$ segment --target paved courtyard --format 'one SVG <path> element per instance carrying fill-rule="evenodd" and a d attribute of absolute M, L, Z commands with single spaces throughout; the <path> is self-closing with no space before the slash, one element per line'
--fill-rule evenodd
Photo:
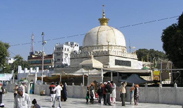
<path fill-rule="evenodd" d="M 86 103 L 85 99 L 71 98 L 67 98 L 69 99 L 65 102 L 62 102 L 62 108 L 122 108 L 121 103 L 122 102 L 117 102 L 116 104 L 112 104 L 112 106 L 101 105 L 96 102 L 95 104 L 86 104 L 85 101 Z M 182 106 L 178 105 L 161 104 L 145 103 L 139 103 L 139 105 L 137 106 L 130 105 L 129 102 L 126 102 L 126 104 L 125 108 L 182 108 Z M 52 102 L 50 102 L 50 98 L 49 96 L 45 96 L 35 95 L 30 94 L 31 100 L 33 100 L 35 98 L 40 106 L 42 107 L 40 108 L 52 108 L 51 105 L 52 107 Z M 9 92 L 8 93 L 3 95 L 3 103 L 5 104 L 5 108 L 13 108 L 14 99 L 13 97 L 13 93 Z M 58 101 L 57 104 L 58 106 Z"/>

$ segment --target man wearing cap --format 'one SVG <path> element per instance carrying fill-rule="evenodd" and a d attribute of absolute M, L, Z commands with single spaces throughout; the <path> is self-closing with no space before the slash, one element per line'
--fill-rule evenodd
<path fill-rule="evenodd" d="M 122 82 L 121 85 L 122 83 L 120 91 L 121 94 L 122 106 L 125 106 L 125 100 L 126 88 L 125 88 L 127 84 L 127 82 Z"/>
<path fill-rule="evenodd" d="M 31 100 L 28 94 L 27 93 L 23 93 L 23 88 L 21 87 L 18 88 L 18 93 L 15 98 L 14 103 L 14 108 L 31 108 Z"/>
<path fill-rule="evenodd" d="M 105 103 L 106 101 L 105 105 L 108 105 L 106 104 L 111 105 L 110 99 L 110 95 L 112 90 L 112 88 L 109 80 L 107 84 L 105 87 L 106 94 Z"/>

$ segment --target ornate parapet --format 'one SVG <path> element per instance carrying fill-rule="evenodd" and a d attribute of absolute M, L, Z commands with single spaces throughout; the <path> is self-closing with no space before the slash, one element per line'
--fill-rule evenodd
<path fill-rule="evenodd" d="M 107 56 L 105 55 L 111 56 L 109 55 L 114 56 L 124 57 L 126 58 L 137 59 L 137 57 L 136 53 L 127 53 L 126 48 L 127 47 L 120 46 L 116 46 L 112 45 L 108 46 L 104 46 L 100 45 L 102 46 L 95 46 L 87 47 L 83 47 L 80 53 L 71 53 L 71 59 L 74 58 L 87 58 L 91 56 L 91 55 L 96 56 Z"/>

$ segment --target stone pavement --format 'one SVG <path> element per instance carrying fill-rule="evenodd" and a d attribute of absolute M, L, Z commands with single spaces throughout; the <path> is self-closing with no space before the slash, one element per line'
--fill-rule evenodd
<path fill-rule="evenodd" d="M 97 108 L 95 107 L 102 108 L 122 108 L 121 103 L 122 102 L 118 102 L 115 104 L 111 104 L 114 106 L 110 106 L 102 105 L 98 104 L 96 100 L 96 103 L 94 104 L 86 104 L 85 101 L 86 103 L 85 99 L 71 98 L 67 98 L 69 99 L 66 102 L 62 102 L 62 108 Z M 126 104 L 125 108 L 182 108 L 182 106 L 180 105 L 176 105 L 162 104 L 146 103 L 139 103 L 139 105 L 138 106 L 130 105 L 129 102 L 126 102 Z M 51 105 L 52 107 L 52 102 L 50 102 L 50 97 L 48 96 L 43 96 L 30 94 L 30 97 L 32 101 L 35 98 L 40 106 L 42 107 L 40 108 L 52 108 Z M 9 92 L 8 93 L 3 95 L 3 103 L 5 104 L 5 108 L 13 108 L 14 100 L 13 93 Z M 55 104 L 58 105 L 58 102 Z"/>

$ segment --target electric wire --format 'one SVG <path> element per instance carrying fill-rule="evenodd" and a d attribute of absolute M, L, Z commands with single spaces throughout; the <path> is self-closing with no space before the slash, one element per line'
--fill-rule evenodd
<path fill-rule="evenodd" d="M 118 29 L 127 28 L 128 27 L 137 26 L 145 24 L 153 23 L 158 21 L 162 21 L 175 18 L 176 18 L 180 17 L 178 15 L 176 16 L 168 17 L 155 20 L 148 21 L 139 23 L 132 24 L 119 27 L 115 27 Z M 51 41 L 58 40 L 66 38 L 71 38 L 85 35 L 87 33 L 81 33 L 83 34 L 78 34 L 67 36 L 55 38 L 44 40 L 47 41 Z M 15 44 L 10 45 L 11 47 L 14 46 L 27 45 L 32 43 L 30 42 L 25 43 Z M 40 43 L 43 41 L 36 41 L 38 42 L 33 42 L 36 43 Z M 108 30 L 103 30 L 106 31 Z M 104 31 L 99 31 L 102 32 Z"/>

